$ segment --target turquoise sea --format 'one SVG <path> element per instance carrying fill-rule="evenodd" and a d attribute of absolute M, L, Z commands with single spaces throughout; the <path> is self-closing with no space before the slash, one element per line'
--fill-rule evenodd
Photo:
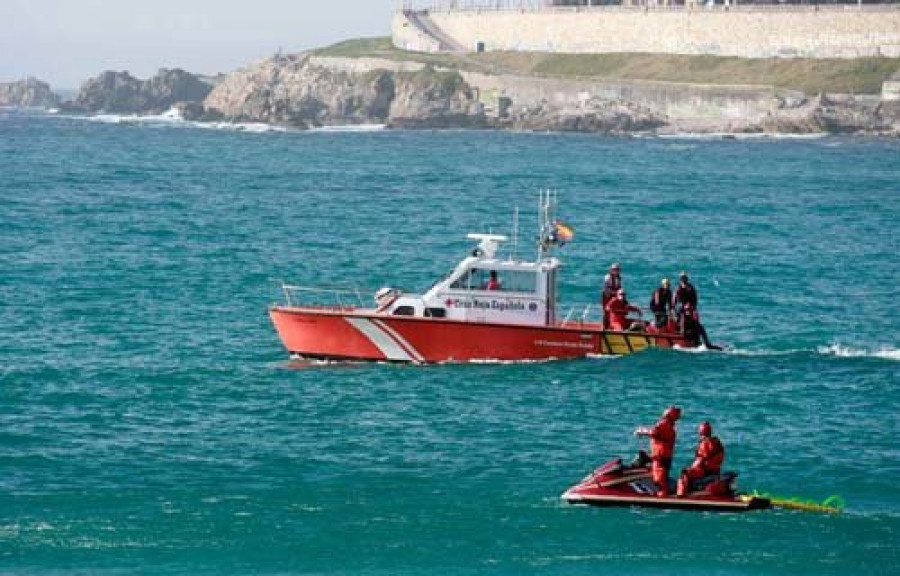
<path fill-rule="evenodd" d="M 0 111 L 0 574 L 799 574 L 896 574 L 900 569 L 900 141 L 853 139 L 633 139 L 575 135 L 450 132 L 292 133 L 212 130 L 174 123 L 93 121 Z M 558 190 L 561 216 L 577 229 L 576 241 L 564 248 L 563 303 L 591 302 L 609 262 L 620 261 L 631 298 L 644 307 L 661 275 L 691 272 L 710 336 L 731 347 L 726 353 L 654 351 L 623 358 L 538 363 L 427 366 L 303 364 L 289 361 L 267 318 L 267 306 L 280 299 L 279 280 L 308 285 L 425 290 L 471 248 L 466 232 L 510 232 L 514 207 L 521 209 L 521 253 L 530 250 L 537 190 Z M 635 453 L 634 426 L 651 424 L 671 402 L 684 408 L 675 468 L 689 461 L 699 421 L 711 419 L 743 489 L 808 498 L 844 497 L 847 509 L 839 516 L 770 511 L 738 515 L 573 507 L 559 502 L 559 494 L 609 457 Z"/>

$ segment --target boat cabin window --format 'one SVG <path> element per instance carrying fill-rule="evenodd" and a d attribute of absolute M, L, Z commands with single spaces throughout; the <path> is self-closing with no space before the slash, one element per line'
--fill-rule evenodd
<path fill-rule="evenodd" d="M 536 272 L 519 270 L 495 270 L 488 268 L 473 268 L 465 273 L 452 283 L 449 288 L 463 290 L 492 290 L 508 292 L 529 293 L 536 292 L 537 281 Z M 492 270 L 496 273 L 496 280 L 492 282 L 491 275 Z"/>
<path fill-rule="evenodd" d="M 399 316 L 415 316 L 415 310 L 413 306 L 408 306 L 399 306 L 394 310 L 392 314 Z"/>
<path fill-rule="evenodd" d="M 442 318 L 446 318 L 446 309 L 442 308 L 426 308 L 424 315 L 425 317 Z"/>

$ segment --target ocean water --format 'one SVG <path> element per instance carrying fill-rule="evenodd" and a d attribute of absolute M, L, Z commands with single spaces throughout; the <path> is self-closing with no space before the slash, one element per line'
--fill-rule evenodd
<path fill-rule="evenodd" d="M 0 112 L 0 568 L 3 574 L 669 574 L 898 573 L 900 537 L 900 378 L 900 141 L 830 138 L 810 140 L 629 139 L 566 135 L 462 132 L 279 132 L 206 130 L 177 123 L 103 122 L 5 112 Z M 576 240 L 563 250 L 562 305 L 591 302 L 609 262 L 621 261 L 631 299 L 644 306 L 661 275 L 691 272 L 711 338 L 730 347 L 728 353 L 653 351 L 623 358 L 538 363 L 427 366 L 305 364 L 289 361 L 267 318 L 267 306 L 280 298 L 278 283 L 423 291 L 471 248 L 466 232 L 510 232 L 514 206 L 521 208 L 521 255 L 530 252 L 537 190 L 558 190 L 561 216 L 577 229 Z M 633 427 L 650 423 L 672 402 L 683 406 L 675 468 L 689 461 L 698 421 L 710 419 L 729 452 L 726 467 L 740 471 L 740 488 L 817 499 L 839 494 L 848 504 L 838 516 L 771 511 L 734 515 L 567 506 L 558 496 L 600 462 L 636 451 Z"/>

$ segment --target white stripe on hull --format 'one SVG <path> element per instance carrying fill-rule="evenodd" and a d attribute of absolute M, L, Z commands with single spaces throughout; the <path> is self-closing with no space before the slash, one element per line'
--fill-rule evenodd
<path fill-rule="evenodd" d="M 749 502 L 740 500 L 734 501 L 716 501 L 685 498 L 649 497 L 639 497 L 592 495 L 578 495 L 564 494 L 562 498 L 571 503 L 584 502 L 584 503 L 599 502 L 620 503 L 650 506 L 662 506 L 666 505 L 674 507 L 699 506 L 714 508 L 736 509 L 749 508 Z"/>
<path fill-rule="evenodd" d="M 373 319 L 372 322 L 381 328 L 408 353 L 417 361 L 421 363 L 425 361 L 424 357 L 405 339 L 385 322 L 381 320 Z"/>
<path fill-rule="evenodd" d="M 352 326 L 361 332 L 373 344 L 378 348 L 387 360 L 395 360 L 403 362 L 421 362 L 421 360 L 413 357 L 399 344 L 379 326 L 376 326 L 372 321 L 367 318 L 356 318 L 345 316 L 344 319 Z"/>

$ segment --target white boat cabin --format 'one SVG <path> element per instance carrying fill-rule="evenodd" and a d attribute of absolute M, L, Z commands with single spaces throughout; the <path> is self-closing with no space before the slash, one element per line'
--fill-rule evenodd
<path fill-rule="evenodd" d="M 538 262 L 526 262 L 510 259 L 497 259 L 497 252 L 501 243 L 507 240 L 506 236 L 486 234 L 468 234 L 468 238 L 479 241 L 479 245 L 470 256 L 463 259 L 450 274 L 436 284 L 423 295 L 406 295 L 392 289 L 381 289 L 376 295 L 379 312 L 390 315 L 438 318 L 460 321 L 542 326 L 555 324 L 557 272 L 561 262 L 554 257 L 542 257 Z"/>

